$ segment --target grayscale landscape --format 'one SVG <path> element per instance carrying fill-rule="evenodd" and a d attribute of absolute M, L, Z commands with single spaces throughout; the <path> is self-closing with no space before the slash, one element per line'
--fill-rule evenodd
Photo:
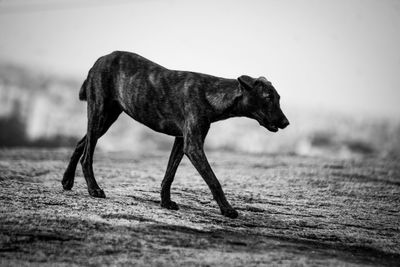
<path fill-rule="evenodd" d="M 0 266 L 371 266 L 400 266 L 400 33 L 400 1 L 352 0 L 343 1 L 205 0 L 201 1 L 61 0 L 0 0 Z M 98 141 L 94 155 L 94 175 L 107 198 L 94 198 L 89 195 L 80 164 L 77 168 L 74 188 L 65 192 L 60 182 L 77 143 L 87 132 L 87 102 L 79 100 L 79 91 L 93 65 L 101 57 L 114 51 L 129 51 L 140 55 L 168 69 L 195 72 L 231 79 L 232 83 L 224 92 L 238 91 L 234 105 L 247 99 L 245 93 L 254 90 L 255 82 L 244 91 L 238 78 L 246 75 L 260 81 L 269 80 L 279 95 L 261 94 L 264 102 L 242 102 L 257 106 L 263 115 L 280 106 L 291 125 L 273 134 L 253 119 L 238 117 L 212 123 L 205 141 L 204 151 L 229 201 L 240 215 L 235 219 L 223 217 L 205 182 L 185 155 L 172 185 L 171 198 L 181 207 L 177 212 L 160 207 L 160 190 L 174 138 L 154 131 L 140 124 L 124 113 Z M 140 93 L 146 97 L 146 113 L 159 112 L 162 102 L 151 101 L 160 97 L 175 99 L 174 94 L 162 94 L 167 83 L 165 79 L 154 94 Z M 267 114 L 261 122 L 288 124 Z M 199 95 L 211 88 L 203 82 L 197 83 Z M 172 106 L 186 105 L 198 98 L 192 97 Z M 122 65 L 149 70 L 146 66 L 127 63 Z M 115 67 L 102 73 L 108 74 L 122 69 Z M 139 80 L 153 77 L 146 71 Z M 108 79 L 100 79 L 102 84 L 109 89 Z M 195 106 L 208 109 L 208 101 Z M 131 75 L 114 75 L 131 80 Z M 226 94 L 219 94 L 218 99 L 226 99 Z M 120 101 L 132 98 L 125 94 Z M 180 74 L 176 82 L 184 83 Z M 233 112 L 232 105 L 225 112 Z"/>

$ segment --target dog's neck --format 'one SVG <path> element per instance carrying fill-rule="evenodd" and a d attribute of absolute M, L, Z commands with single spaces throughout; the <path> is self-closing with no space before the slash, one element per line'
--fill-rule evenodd
<path fill-rule="evenodd" d="M 243 100 L 242 88 L 240 86 L 239 82 L 235 79 L 225 80 L 218 85 L 218 92 L 210 97 L 212 100 L 210 104 L 214 107 L 213 111 L 211 115 L 211 122 L 214 122 L 234 117 L 247 117 L 247 112 L 242 100 Z"/>

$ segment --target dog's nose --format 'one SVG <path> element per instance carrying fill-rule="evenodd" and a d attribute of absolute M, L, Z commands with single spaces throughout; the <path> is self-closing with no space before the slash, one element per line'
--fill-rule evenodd
<path fill-rule="evenodd" d="M 281 127 L 279 128 L 284 129 L 285 128 L 290 124 L 287 118 L 284 118 L 281 122 Z"/>

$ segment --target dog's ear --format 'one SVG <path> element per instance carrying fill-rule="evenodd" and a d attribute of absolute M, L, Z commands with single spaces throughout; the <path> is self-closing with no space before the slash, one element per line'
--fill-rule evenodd
<path fill-rule="evenodd" d="M 247 90 L 249 90 L 253 89 L 255 81 L 255 79 L 251 77 L 246 75 L 241 75 L 243 76 L 238 77 L 238 80 L 241 86 L 242 87 Z"/>
<path fill-rule="evenodd" d="M 265 76 L 261 76 L 254 82 L 257 83 L 263 83 L 269 85 L 271 85 L 271 82 L 264 77 Z"/>

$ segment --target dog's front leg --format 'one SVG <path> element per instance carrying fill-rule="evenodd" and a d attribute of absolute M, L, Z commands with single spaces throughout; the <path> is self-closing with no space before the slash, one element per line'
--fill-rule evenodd
<path fill-rule="evenodd" d="M 232 218 L 236 218 L 238 215 L 237 211 L 233 209 L 227 200 L 220 184 L 211 168 L 204 152 L 203 147 L 204 140 L 205 134 L 203 136 L 194 129 L 187 129 L 187 130 L 184 136 L 184 152 L 190 160 L 205 181 L 209 187 L 212 193 L 214 198 L 218 204 L 220 208 L 222 215 Z"/>

